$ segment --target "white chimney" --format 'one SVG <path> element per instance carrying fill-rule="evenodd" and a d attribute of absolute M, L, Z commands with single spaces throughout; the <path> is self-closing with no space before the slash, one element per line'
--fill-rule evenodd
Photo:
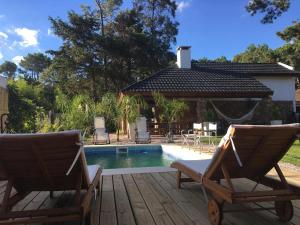
<path fill-rule="evenodd" d="M 191 67 L 191 46 L 179 46 L 177 49 L 177 64 L 178 68 L 183 68 L 190 69 Z"/>

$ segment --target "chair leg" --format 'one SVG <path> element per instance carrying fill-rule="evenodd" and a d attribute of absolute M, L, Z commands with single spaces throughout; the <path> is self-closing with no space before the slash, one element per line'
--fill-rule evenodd
<path fill-rule="evenodd" d="M 178 170 L 176 174 L 177 178 L 177 189 L 180 189 L 181 187 L 181 171 Z"/>

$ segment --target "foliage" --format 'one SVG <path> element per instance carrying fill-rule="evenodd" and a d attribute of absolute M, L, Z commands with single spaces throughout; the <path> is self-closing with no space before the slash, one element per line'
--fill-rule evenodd
<path fill-rule="evenodd" d="M 272 63 L 276 62 L 276 55 L 274 51 L 265 44 L 255 46 L 254 44 L 250 45 L 249 45 L 245 51 L 235 56 L 234 55 L 233 62 L 246 63 Z"/>
<path fill-rule="evenodd" d="M 37 128 L 38 132 L 43 133 L 51 132 L 55 132 L 63 130 L 61 124 L 60 125 L 60 120 L 57 118 L 52 122 L 51 118 L 48 116 L 43 112 L 42 111 L 39 115 L 38 113 L 37 122 Z"/>
<path fill-rule="evenodd" d="M 300 69 L 300 22 L 294 22 L 293 25 L 289 26 L 285 30 L 281 32 L 277 32 L 277 35 L 287 42 L 281 47 L 275 50 L 280 60 L 281 61 L 292 66 L 297 70 L 299 71 Z"/>
<path fill-rule="evenodd" d="M 248 5 L 247 3 L 246 9 L 252 16 L 258 13 L 263 13 L 264 15 L 261 21 L 263 23 L 271 23 L 289 9 L 291 2 L 290 0 L 249 0 Z"/>
<path fill-rule="evenodd" d="M 14 79 L 16 71 L 17 71 L 17 65 L 15 63 L 8 61 L 6 61 L 0 65 L 0 73 L 3 73 L 6 77 L 7 75 L 8 79 Z"/>
<path fill-rule="evenodd" d="M 22 59 L 20 63 L 20 65 L 22 68 L 21 70 L 20 68 L 20 73 L 23 74 L 25 79 L 32 82 L 40 80 L 39 79 L 40 75 L 43 71 L 45 69 L 51 64 L 51 59 L 42 53 L 32 53 L 34 54 L 29 54 Z"/>
<path fill-rule="evenodd" d="M 220 57 L 213 59 L 208 59 L 207 57 L 203 57 L 197 60 L 192 61 L 194 62 L 203 63 L 220 62 L 225 62 L 223 63 L 228 62 L 229 62 L 231 61 L 224 56 L 220 56 Z"/>
<path fill-rule="evenodd" d="M 153 92 L 152 95 L 154 99 L 156 105 L 159 109 L 160 115 L 160 119 L 161 121 L 165 121 L 168 123 L 169 127 L 169 132 L 171 128 L 171 123 L 179 120 L 183 117 L 185 112 L 188 108 L 187 104 L 184 101 L 176 99 L 168 99 L 158 92 Z"/>
<path fill-rule="evenodd" d="M 116 128 L 117 126 L 118 128 L 118 123 L 119 123 L 122 117 L 122 109 L 121 104 L 118 100 L 115 94 L 108 92 L 102 97 L 100 102 L 98 103 L 96 107 L 96 111 L 97 115 L 104 116 L 106 120 L 107 121 L 114 124 Z"/>
<path fill-rule="evenodd" d="M 95 114 L 95 105 L 93 101 L 87 96 L 83 95 L 78 95 L 69 100 L 67 96 L 65 96 L 61 93 L 58 93 L 56 99 L 58 107 L 60 111 L 59 121 L 60 125 L 56 125 L 57 127 L 61 127 L 61 129 L 66 130 L 76 129 L 80 130 L 84 132 L 91 129 L 93 122 Z"/>
<path fill-rule="evenodd" d="M 204 116 L 204 120 L 209 122 L 213 122 L 217 120 L 217 115 L 214 109 L 210 103 L 208 101 L 206 105 L 206 110 Z"/>
<path fill-rule="evenodd" d="M 35 84 L 27 82 L 24 78 L 19 78 L 16 80 L 9 80 L 8 85 L 9 101 L 9 129 L 14 132 L 36 132 L 37 128 L 36 119 L 39 113 L 45 113 L 50 111 L 54 112 L 55 102 L 54 92 L 53 88 L 46 85 L 40 84 Z"/>
<path fill-rule="evenodd" d="M 176 7 L 175 1 L 165 0 L 139 0 L 135 1 L 131 9 L 121 10 L 120 7 L 122 1 L 118 0 L 97 1 L 96 2 L 98 9 L 94 10 L 88 7 L 82 7 L 82 15 L 70 10 L 68 14 L 68 21 L 64 21 L 59 18 L 50 18 L 54 32 L 58 36 L 62 39 L 63 43 L 61 47 L 58 51 L 49 51 L 53 56 L 53 63 L 43 74 L 43 80 L 50 83 L 56 82 L 64 94 L 72 96 L 79 94 L 90 95 L 96 102 L 107 92 L 113 92 L 119 90 L 135 80 L 137 76 L 143 77 L 157 70 L 167 66 L 172 59 L 174 59 L 174 54 L 170 52 L 171 43 L 175 43 L 178 23 L 174 20 Z"/>
<path fill-rule="evenodd" d="M 136 120 L 140 115 L 141 109 L 147 109 L 148 106 L 144 99 L 138 96 L 129 96 L 127 95 L 122 97 L 121 102 L 123 114 L 123 117 L 126 118 L 129 123 L 130 124 L 135 122 Z"/>
<path fill-rule="evenodd" d="M 280 120 L 282 119 L 281 114 L 281 109 L 278 105 L 274 104 L 272 104 L 271 107 L 271 119 L 274 120 Z"/>
<path fill-rule="evenodd" d="M 8 88 L 9 102 L 9 114 L 8 119 L 9 123 L 8 126 L 8 130 L 12 132 L 36 132 L 36 123 L 35 125 L 37 110 L 38 112 L 38 108 L 34 100 L 34 93 L 32 90 L 32 86 L 27 84 L 26 80 L 20 79 L 17 81 L 9 80 L 7 88 Z"/>

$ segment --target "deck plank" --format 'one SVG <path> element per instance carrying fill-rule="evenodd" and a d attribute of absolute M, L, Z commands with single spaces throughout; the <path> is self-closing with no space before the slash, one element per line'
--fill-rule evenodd
<path fill-rule="evenodd" d="M 112 178 L 112 176 L 103 176 L 102 194 L 101 205 L 100 221 L 100 225 L 117 225 L 117 218 L 115 205 L 114 190 Z"/>
<path fill-rule="evenodd" d="M 154 219 L 153 218 L 147 207 L 145 202 L 141 194 L 138 189 L 138 188 L 131 175 L 127 174 L 122 176 L 124 177 L 123 178 L 125 186 L 133 211 L 134 216 L 137 224 L 140 225 L 155 225 Z"/>
<path fill-rule="evenodd" d="M 173 225 L 174 223 L 164 208 L 160 203 L 151 190 L 143 178 L 141 174 L 133 174 L 132 176 L 140 192 L 156 223 L 157 224 Z"/>
<path fill-rule="evenodd" d="M 117 214 L 118 221 L 118 225 L 135 225 L 136 223 L 134 218 L 129 200 L 127 194 L 123 181 L 122 176 L 120 175 L 114 175 L 113 178 L 114 187 L 115 199 Z"/>
<path fill-rule="evenodd" d="M 160 184 L 162 188 L 166 191 L 173 200 L 190 219 L 196 224 L 203 225 L 201 224 L 205 225 L 210 223 L 207 216 L 207 212 L 206 203 L 202 201 L 200 200 L 202 199 L 196 199 L 194 198 L 196 197 L 191 195 L 188 190 L 184 190 L 184 189 L 177 190 L 176 186 L 172 182 L 168 182 L 165 178 L 166 173 L 153 173 L 152 175 L 156 181 L 156 182 Z"/>
<path fill-rule="evenodd" d="M 154 225 L 158 224 L 175 225 L 210 225 L 207 214 L 207 206 L 202 192 L 198 183 L 182 183 L 182 189 L 177 190 L 176 185 L 176 178 L 174 172 L 163 173 L 129 174 L 124 175 L 102 176 L 101 191 L 97 198 L 92 204 L 92 225 Z M 300 224 L 300 214 L 299 201 L 294 201 L 295 207 L 293 219 L 288 223 L 281 223 L 273 210 L 257 211 L 250 211 L 234 213 L 225 213 L 222 225 L 248 225 L 252 224 L 263 225 L 273 224 L 278 225 L 286 224 L 293 225 Z M 62 191 L 54 193 L 54 198 L 50 200 L 49 192 L 33 192 L 28 195 L 13 207 L 12 211 L 25 210 L 30 210 L 48 208 L 57 208 L 69 206 L 73 203 L 74 195 L 75 191 Z M 234 205 L 225 204 L 225 209 L 251 209 L 259 206 L 268 207 L 273 206 L 272 202 L 255 203 Z M 254 182 L 249 181 L 245 179 L 234 180 L 235 189 L 242 191 L 250 190 L 254 186 Z M 74 225 L 79 223 L 69 222 L 67 223 L 54 223 L 57 225 Z M 265 190 L 268 188 L 260 184 L 256 190 Z M 6 184 L 3 181 L 0 185 L 1 192 L 1 184 Z"/>
<path fill-rule="evenodd" d="M 102 184 L 103 184 L 102 180 L 103 176 L 101 176 L 100 179 L 100 189 L 98 194 L 96 200 L 93 201 L 92 206 L 91 223 L 93 225 L 99 225 L 100 223 L 100 215 L 101 205 L 102 189 Z"/>
<path fill-rule="evenodd" d="M 194 224 L 190 218 L 182 212 L 182 211 L 179 207 L 171 198 L 154 179 L 151 175 L 152 174 L 143 174 L 143 178 L 147 181 L 147 183 L 154 194 L 159 201 L 165 209 L 175 224 L 180 225 L 192 225 Z"/>

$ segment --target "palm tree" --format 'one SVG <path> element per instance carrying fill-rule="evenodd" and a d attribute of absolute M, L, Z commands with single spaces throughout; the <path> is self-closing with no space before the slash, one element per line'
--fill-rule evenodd
<path fill-rule="evenodd" d="M 156 106 L 161 109 L 160 110 L 160 120 L 162 121 L 166 121 L 168 125 L 168 132 L 167 136 L 168 142 L 173 142 L 173 136 L 171 128 L 172 128 L 172 123 L 177 121 L 181 119 L 184 115 L 184 113 L 188 108 L 187 104 L 183 101 L 175 99 L 167 99 L 162 95 L 158 92 L 154 92 L 152 93 Z"/>

